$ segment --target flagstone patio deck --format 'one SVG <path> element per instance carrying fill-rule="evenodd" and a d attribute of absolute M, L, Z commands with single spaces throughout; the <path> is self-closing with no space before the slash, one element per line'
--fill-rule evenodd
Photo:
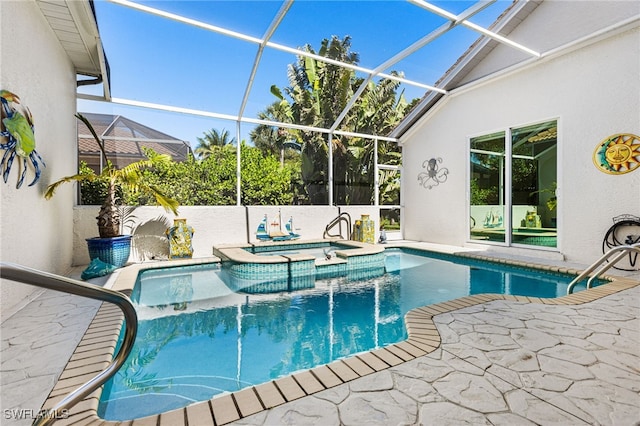
<path fill-rule="evenodd" d="M 413 311 L 407 318 L 410 338 L 405 342 L 252 388 L 160 415 L 123 423 L 137 425 L 294 424 L 439 424 L 489 424 L 636 425 L 640 419 L 640 289 L 635 275 L 618 282 L 558 299 L 541 299 L 494 295 L 471 296 Z M 30 414 L 37 412 L 53 388 L 53 397 L 46 405 L 57 399 L 54 385 L 86 375 L 91 368 L 81 365 L 83 359 L 89 359 L 89 341 L 81 342 L 86 330 L 99 308 L 99 303 L 46 290 L 40 297 L 2 323 L 1 382 L 2 424 L 31 424 Z M 57 424 L 115 424 L 95 417 L 96 399 L 91 397 L 71 411 L 73 415 Z M 87 350 L 72 355 L 78 343 Z"/>

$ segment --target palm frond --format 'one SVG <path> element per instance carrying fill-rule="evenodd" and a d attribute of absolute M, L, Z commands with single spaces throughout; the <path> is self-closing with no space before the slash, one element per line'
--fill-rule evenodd
<path fill-rule="evenodd" d="M 46 199 L 50 199 L 54 194 L 57 188 L 62 184 L 72 182 L 79 182 L 92 181 L 97 179 L 97 176 L 93 174 L 76 174 L 70 176 L 64 177 L 57 181 L 49 185 L 46 190 L 44 196 Z"/>
<path fill-rule="evenodd" d="M 104 145 L 104 141 L 98 136 L 94 128 L 86 117 L 79 113 L 75 113 L 75 117 L 82 121 L 88 128 L 91 133 L 98 144 L 104 163 L 106 167 L 110 167 L 111 165 L 108 159 Z"/>
<path fill-rule="evenodd" d="M 152 185 L 148 186 L 148 187 L 154 195 L 156 200 L 160 206 L 164 207 L 167 212 L 171 211 L 174 215 L 178 215 L 179 202 L 167 196 L 158 188 Z"/>

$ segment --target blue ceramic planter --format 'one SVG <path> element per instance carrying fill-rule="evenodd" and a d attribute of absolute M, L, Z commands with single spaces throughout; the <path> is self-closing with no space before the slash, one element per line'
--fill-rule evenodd
<path fill-rule="evenodd" d="M 90 259 L 98 258 L 104 262 L 121 268 L 127 261 L 129 257 L 131 245 L 131 235 L 123 235 L 118 237 L 106 238 L 100 238 L 96 237 L 86 239 L 89 253 Z"/>

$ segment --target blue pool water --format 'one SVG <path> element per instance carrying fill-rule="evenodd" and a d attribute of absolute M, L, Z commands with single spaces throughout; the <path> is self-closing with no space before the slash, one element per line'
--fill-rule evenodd
<path fill-rule="evenodd" d="M 216 264 L 149 270 L 140 274 L 132 297 L 136 303 L 140 321 L 138 335 L 133 351 L 124 366 L 104 387 L 98 414 L 106 420 L 126 420 L 163 412 L 208 399 L 221 392 L 231 392 L 358 353 L 406 339 L 403 317 L 410 309 L 472 294 L 497 293 L 544 297 L 563 296 L 573 276 L 549 273 L 442 255 L 425 255 L 419 251 L 391 249 L 385 252 L 386 273 L 382 276 L 364 281 L 349 281 L 343 277 L 317 281 L 314 288 L 301 291 L 251 295 L 231 292 L 225 284 L 223 271 Z"/>

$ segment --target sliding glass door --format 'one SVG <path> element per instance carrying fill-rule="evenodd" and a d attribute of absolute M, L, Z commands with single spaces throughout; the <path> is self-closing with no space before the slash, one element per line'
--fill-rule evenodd
<path fill-rule="evenodd" d="M 512 243 L 530 245 L 556 247 L 557 243 L 556 215 L 557 207 L 556 189 L 557 177 L 557 121 L 552 121 L 519 128 L 511 129 L 511 153 L 512 229 Z"/>
<path fill-rule="evenodd" d="M 499 242 L 505 242 L 505 208 L 506 204 L 505 193 L 505 154 L 506 150 L 505 137 L 505 132 L 500 132 L 471 139 L 470 152 L 470 202 L 471 240 L 483 240 Z"/>
<path fill-rule="evenodd" d="M 556 195 L 557 173 L 557 120 L 521 127 L 472 138 L 470 142 L 470 179 L 469 183 L 470 205 L 470 238 L 474 240 L 507 244 L 553 247 L 557 247 L 557 225 L 556 221 L 557 201 Z"/>

